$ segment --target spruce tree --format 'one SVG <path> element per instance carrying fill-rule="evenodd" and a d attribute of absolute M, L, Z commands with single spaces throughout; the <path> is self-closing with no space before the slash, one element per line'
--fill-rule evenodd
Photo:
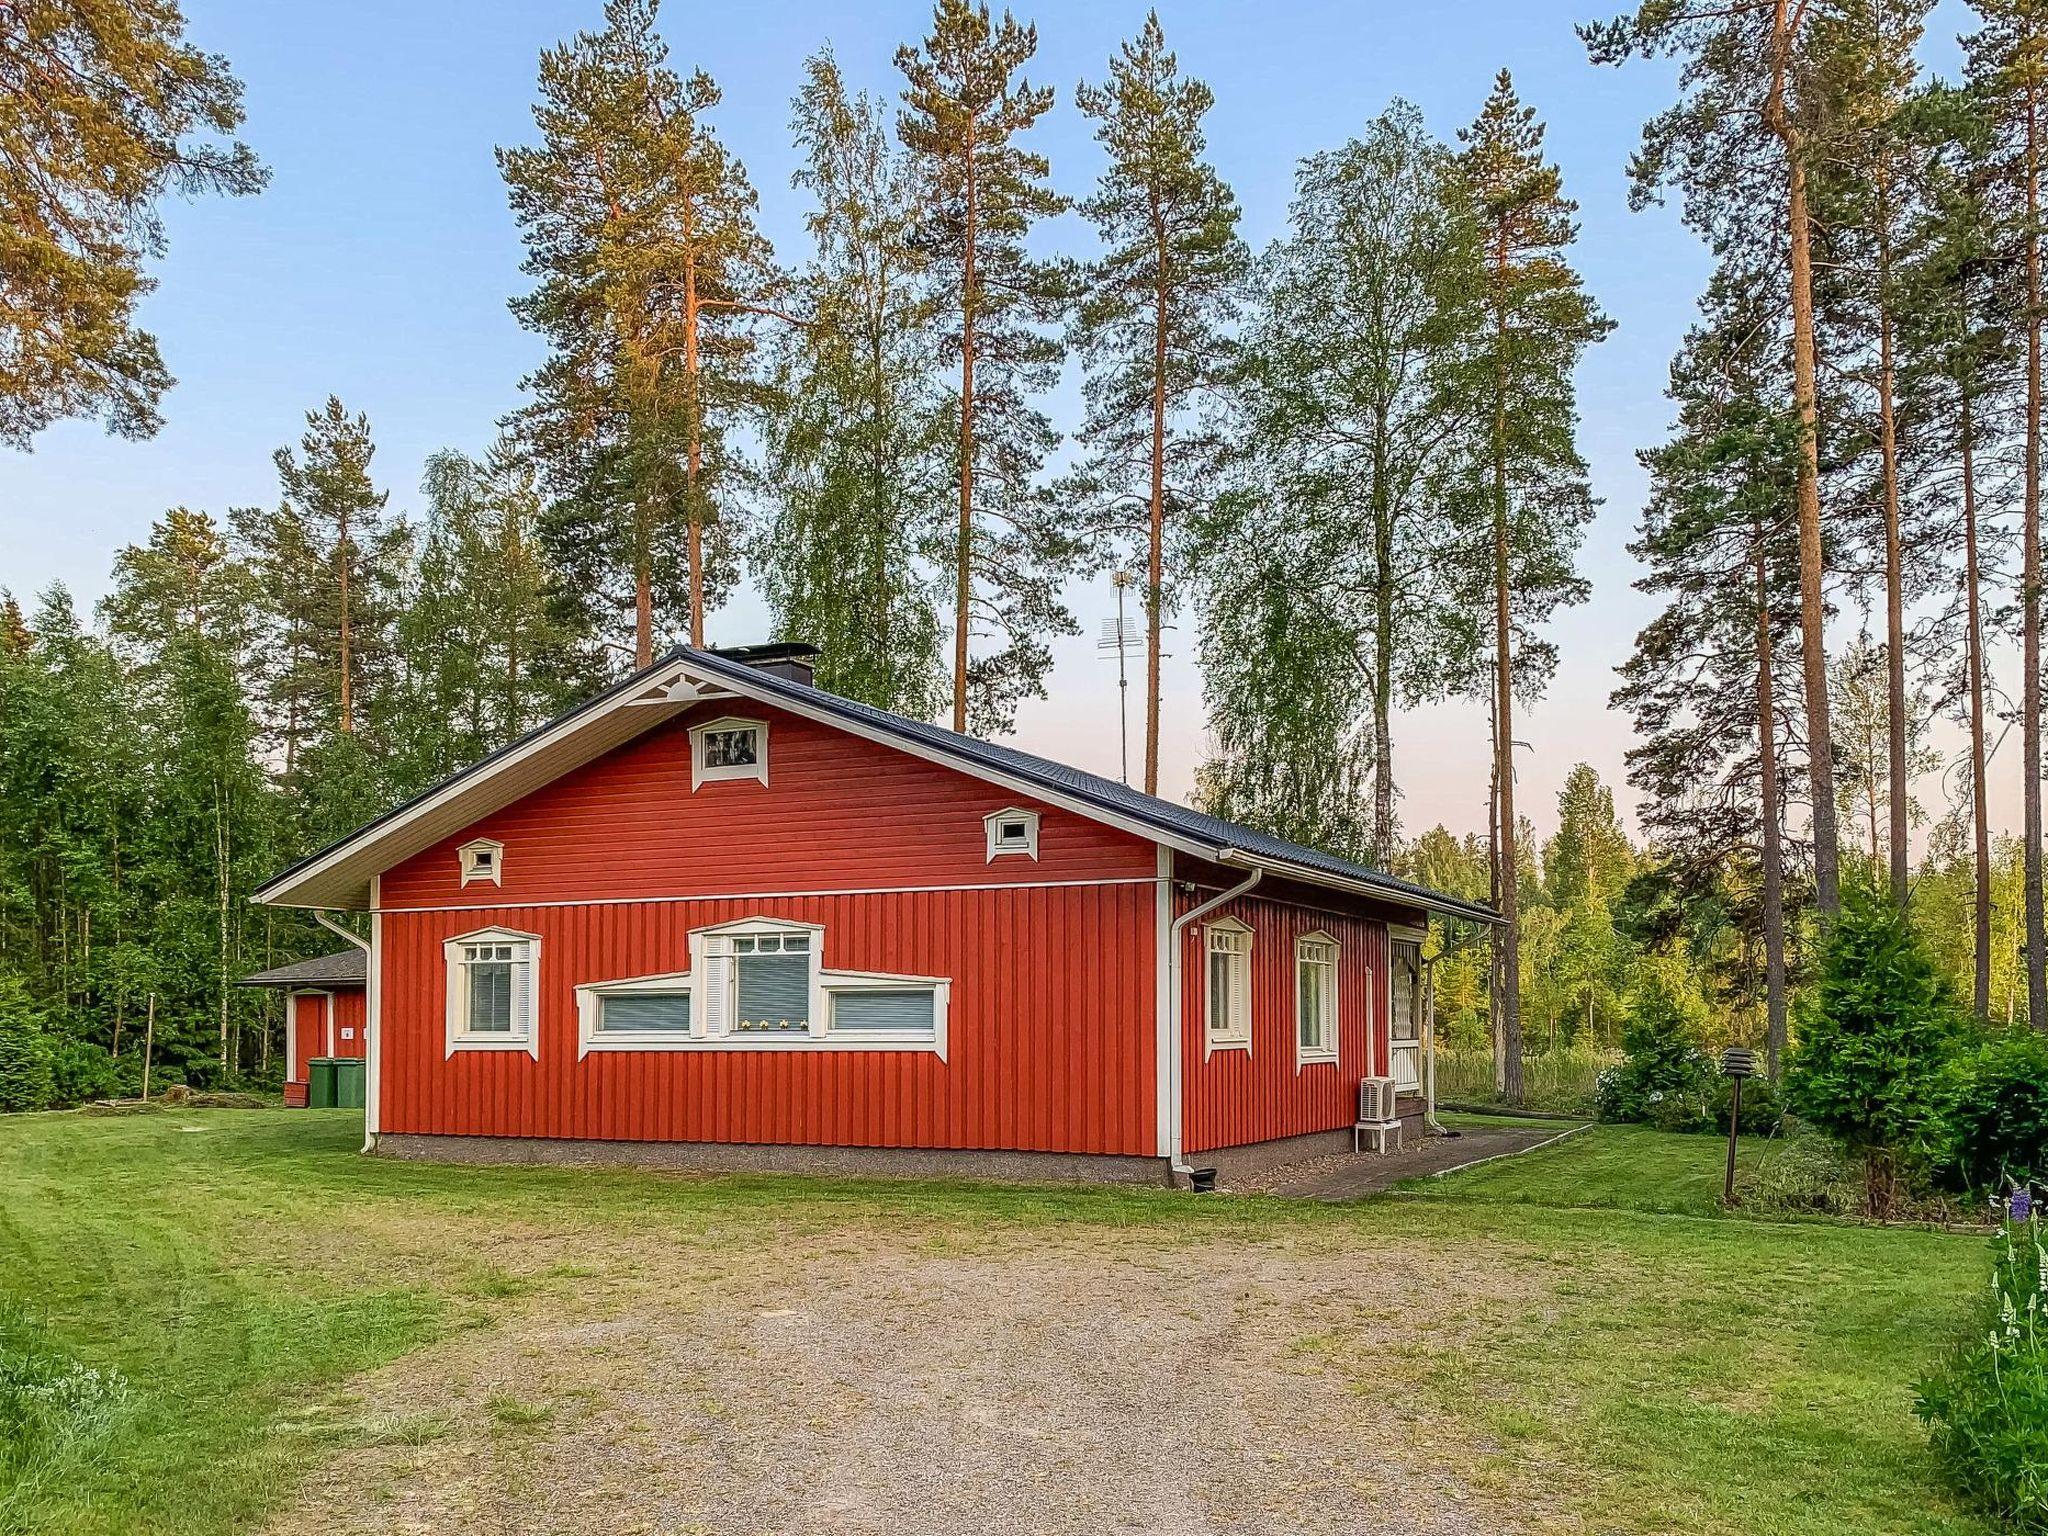
<path fill-rule="evenodd" d="M 1586 467 L 1577 449 L 1577 409 L 1573 373 L 1585 350 L 1612 329 L 1565 258 L 1576 237 L 1575 204 L 1563 196 L 1560 172 L 1542 154 L 1543 127 L 1516 96 L 1508 70 L 1502 69 L 1476 123 L 1461 133 L 1460 168 L 1477 208 L 1482 268 L 1483 338 L 1475 355 L 1476 390 L 1485 398 L 1480 500 L 1487 510 L 1483 568 L 1490 577 L 1495 778 L 1503 866 L 1517 866 L 1513 708 L 1518 685 L 1532 692 L 1550 672 L 1551 652 L 1529 633 L 1563 604 L 1585 601 L 1591 587 L 1575 572 L 1576 553 L 1595 512 Z M 1501 881 L 1502 924 L 1495 932 L 1503 990 L 1497 1001 L 1507 1097 L 1518 1102 L 1522 1091 L 1514 881 Z"/>
<path fill-rule="evenodd" d="M 659 0 L 606 0 L 604 28 L 542 53 L 539 72 L 538 145 L 501 148 L 496 157 L 528 250 L 523 268 L 537 285 L 511 305 L 520 322 L 547 340 L 550 356 L 525 383 L 535 397 L 520 418 L 554 495 L 548 540 L 570 588 L 586 594 L 589 626 L 602 632 L 620 609 L 631 613 L 635 665 L 651 663 L 656 631 L 681 600 L 692 644 L 703 644 L 705 612 L 732 583 L 735 540 L 719 509 L 719 491 L 737 472 L 729 428 L 753 396 L 754 322 L 777 311 L 771 253 L 756 224 L 756 196 L 743 168 L 706 123 L 721 94 L 703 71 L 679 78 L 655 29 Z"/>
<path fill-rule="evenodd" d="M 1143 552 L 1147 659 L 1144 789 L 1158 793 L 1162 618 L 1166 603 L 1167 527 L 1199 492 L 1214 445 L 1185 426 L 1187 410 L 1225 374 L 1229 355 L 1228 332 L 1248 269 L 1236 199 L 1207 159 L 1203 122 L 1214 101 L 1206 84 L 1182 76 L 1154 11 L 1137 38 L 1123 45 L 1102 86 L 1081 86 L 1076 100 L 1111 160 L 1094 194 L 1080 205 L 1108 249 L 1087 271 L 1074 325 L 1075 346 L 1088 364 L 1088 417 L 1080 438 L 1090 453 L 1078 480 L 1098 519 L 1118 542 L 1135 542 Z"/>
<path fill-rule="evenodd" d="M 803 162 L 793 180 L 815 200 L 808 222 L 815 252 L 798 285 L 810 324 L 787 331 L 778 350 L 777 400 L 762 429 L 771 505 L 752 552 L 778 635 L 820 645 L 818 683 L 833 693 L 921 718 L 934 718 L 945 704 L 946 680 L 940 619 L 948 588 L 948 415 L 939 381 L 936 311 L 923 255 L 913 240 L 919 217 L 918 188 L 907 159 L 892 142 L 886 108 L 867 94 L 849 96 L 839 66 L 828 50 L 811 57 L 793 117 Z"/>
<path fill-rule="evenodd" d="M 906 79 L 899 133 L 926 190 L 916 236 L 949 318 L 942 332 L 943 353 L 960 371 L 955 423 L 958 518 L 953 547 L 952 725 L 956 731 L 1005 729 L 1020 698 L 1042 693 L 1051 636 L 1077 628 L 1059 596 L 1060 581 L 1079 553 L 1072 531 L 1034 481 L 1058 437 L 1029 396 L 1054 384 L 1063 351 L 1047 328 L 1064 314 L 1073 281 L 1063 263 L 1035 260 L 1025 243 L 1033 225 L 1067 206 L 1048 184 L 1048 161 L 1021 140 L 1053 105 L 1054 90 L 1034 87 L 1019 73 L 1037 51 L 1036 29 L 968 0 L 938 0 L 931 33 L 918 48 L 899 48 L 895 61 Z M 994 632 L 1000 648 L 977 657 L 969 654 L 975 632 Z"/>
<path fill-rule="evenodd" d="M 176 5 L 128 0 L 12 0 L 0 18 L 0 443 L 26 449 L 37 432 L 63 417 L 98 415 L 120 437 L 147 438 L 161 427 L 160 400 L 172 383 L 154 335 L 136 326 L 137 306 L 156 285 L 145 264 L 164 255 L 168 241 L 157 207 L 167 193 L 245 195 L 259 191 L 268 177 L 249 148 L 231 137 L 242 123 L 241 85 L 224 59 L 189 43 Z"/>

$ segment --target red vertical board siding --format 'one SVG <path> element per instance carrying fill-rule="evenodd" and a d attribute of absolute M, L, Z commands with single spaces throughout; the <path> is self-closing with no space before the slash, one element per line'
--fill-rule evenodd
<path fill-rule="evenodd" d="M 306 1082 L 308 1075 L 308 1063 L 315 1058 L 325 1056 L 326 999 L 322 996 L 301 994 L 291 998 L 292 1023 L 297 1081 Z"/>
<path fill-rule="evenodd" d="M 583 767 L 385 873 L 382 879 L 380 1130 L 411 1133 L 1155 1154 L 1154 852 L 1152 843 L 920 759 L 766 707 L 703 707 Z M 918 1051 L 678 1049 L 577 1055 L 576 984 L 688 969 L 689 930 L 753 916 L 823 924 L 823 967 L 950 978 L 947 1057 Z M 445 1051 L 445 939 L 493 925 L 539 935 L 539 1059 L 520 1051 Z M 690 789 L 688 720 L 726 712 L 768 720 L 770 782 L 727 781 Z M 984 815 L 1017 804 L 1040 812 L 1039 858 L 987 859 Z M 460 886 L 456 848 L 474 836 L 504 843 L 503 884 Z"/>
<path fill-rule="evenodd" d="M 361 1058 L 366 1054 L 366 1011 L 365 992 L 360 989 L 345 989 L 334 992 L 334 1030 L 333 1053 L 336 1057 Z"/>
<path fill-rule="evenodd" d="M 1384 923 L 1354 915 L 1275 902 L 1252 896 L 1229 904 L 1183 931 L 1182 1000 L 1186 1150 L 1193 1152 L 1346 1128 L 1355 1122 L 1359 1079 L 1383 1073 L 1390 1058 L 1386 1016 L 1387 932 Z M 1206 922 L 1229 916 L 1251 928 L 1251 1051 L 1235 1048 L 1205 1054 Z M 1296 1066 L 1296 939 L 1319 930 L 1339 943 L 1339 1061 Z M 1186 911 L 1210 893 L 1180 896 L 1177 911 Z"/>

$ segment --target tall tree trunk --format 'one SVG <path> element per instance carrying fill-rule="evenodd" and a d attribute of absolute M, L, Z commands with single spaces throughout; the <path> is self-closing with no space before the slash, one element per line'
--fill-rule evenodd
<path fill-rule="evenodd" d="M 1763 920 L 1766 961 L 1767 1065 L 1772 1079 L 1778 1076 L 1788 1041 L 1787 1030 L 1782 831 L 1776 736 L 1773 629 L 1764 539 L 1760 528 L 1755 538 L 1753 559 L 1757 616 L 1757 712 L 1762 832 Z"/>
<path fill-rule="evenodd" d="M 956 607 L 954 643 L 953 730 L 965 734 L 968 722 L 968 658 L 972 587 L 975 379 L 975 345 L 978 213 L 975 148 L 970 130 L 966 143 L 966 195 L 962 295 L 962 362 L 959 437 L 959 517 L 956 552 Z"/>
<path fill-rule="evenodd" d="M 1151 196 L 1157 270 L 1156 290 L 1147 589 L 1147 700 L 1144 785 L 1146 794 L 1158 794 L 1161 697 L 1161 645 L 1163 589 L 1163 535 L 1167 402 L 1169 249 L 1156 191 Z"/>
<path fill-rule="evenodd" d="M 1980 585 L 1981 576 L 1975 470 L 1974 378 L 1965 381 L 1959 397 L 1960 414 L 1959 429 L 1966 560 L 1966 661 L 1970 706 L 1970 731 L 1974 881 L 1973 886 L 1973 1009 L 1980 1018 L 1989 1018 L 1991 975 L 1991 863 L 1988 810 L 1983 639 Z"/>
<path fill-rule="evenodd" d="M 1804 140 L 1785 99 L 1793 46 L 1787 0 L 1776 0 L 1772 26 L 1772 77 L 1767 104 L 1767 119 L 1786 156 L 1795 408 L 1800 428 L 1797 489 L 1801 607 L 1802 676 L 1808 740 L 1816 903 L 1823 922 L 1831 924 L 1839 911 L 1839 851 L 1825 648 L 1824 559 L 1819 488 L 1816 352 L 1810 222 Z"/>
<path fill-rule="evenodd" d="M 1894 319 L 1892 311 L 1889 171 L 1881 156 L 1877 180 L 1879 196 L 1879 385 L 1880 445 L 1883 493 L 1887 667 L 1887 730 L 1889 873 L 1892 900 L 1904 907 L 1910 896 L 1908 792 L 1908 733 L 1903 581 L 1903 542 L 1895 394 Z"/>
<path fill-rule="evenodd" d="M 684 260 L 684 365 L 686 377 L 686 458 L 685 495 L 687 510 L 690 620 L 690 644 L 701 649 L 705 642 L 704 528 L 702 499 L 699 493 L 702 435 L 701 381 L 698 340 L 700 309 L 698 298 L 695 251 Z M 651 603 L 647 626 L 636 647 L 645 653 L 640 663 L 643 668 L 652 662 Z M 684 203 L 684 240 L 692 241 L 692 215 L 687 198 Z"/>
<path fill-rule="evenodd" d="M 1519 1014 L 1518 825 L 1515 807 L 1510 543 L 1507 453 L 1508 325 L 1503 292 L 1507 279 L 1507 252 L 1504 236 L 1496 246 L 1496 334 L 1493 439 L 1493 532 L 1495 663 L 1495 744 L 1500 826 L 1501 870 L 1500 898 L 1502 965 L 1502 1068 L 1505 1096 L 1512 1103 L 1520 1103 L 1524 1093 L 1521 1028 Z"/>
<path fill-rule="evenodd" d="M 2035 70 L 2028 69 L 2025 86 L 2025 166 L 2027 329 L 2027 363 L 2023 521 L 2023 708 L 2024 892 L 2028 1010 L 2033 1027 L 2048 1031 L 2048 925 L 2043 922 L 2043 864 L 2041 627 L 2042 581 L 2041 558 L 2042 292 L 2040 237 L 2038 84 Z"/>
<path fill-rule="evenodd" d="M 1375 518 L 1375 541 L 1377 546 L 1374 609 L 1373 717 L 1374 741 L 1374 773 L 1373 862 L 1384 867 L 1392 854 L 1394 842 L 1394 780 L 1391 756 L 1391 705 L 1393 692 L 1395 607 L 1398 597 L 1391 574 L 1393 537 L 1390 517 L 1383 508 Z"/>

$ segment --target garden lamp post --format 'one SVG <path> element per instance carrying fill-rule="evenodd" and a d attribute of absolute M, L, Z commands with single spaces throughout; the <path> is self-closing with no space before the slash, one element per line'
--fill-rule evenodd
<path fill-rule="evenodd" d="M 1723 1051 L 1721 1074 L 1731 1080 L 1731 1101 L 1728 1146 L 1724 1184 L 1723 1205 L 1733 1205 L 1734 1196 L 1742 1086 L 1744 1080 L 1758 1074 L 1756 1054 L 1753 1050 L 1741 1047 L 1729 1047 Z"/>

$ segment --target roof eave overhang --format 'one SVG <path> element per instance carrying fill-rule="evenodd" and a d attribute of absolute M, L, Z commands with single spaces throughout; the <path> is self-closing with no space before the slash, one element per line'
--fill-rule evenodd
<path fill-rule="evenodd" d="M 1487 909 L 1418 891 L 1336 875 L 1294 862 L 1230 847 L 1213 856 L 1213 861 L 1231 867 L 1260 869 L 1274 876 L 1359 895 L 1391 905 L 1410 908 L 1450 918 L 1497 926 L 1503 923 L 1498 914 Z"/>

